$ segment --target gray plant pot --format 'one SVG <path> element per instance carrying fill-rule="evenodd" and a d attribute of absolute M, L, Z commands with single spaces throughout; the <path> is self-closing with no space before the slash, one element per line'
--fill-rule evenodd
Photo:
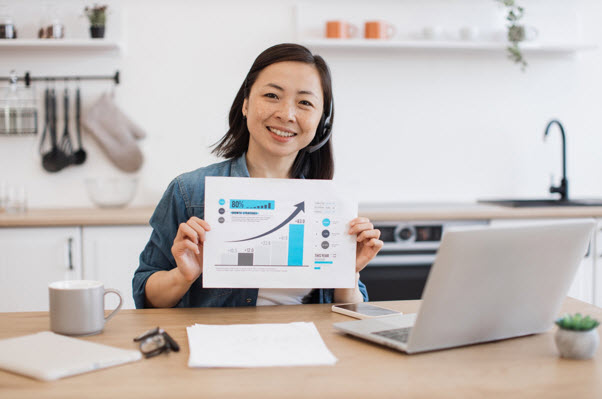
<path fill-rule="evenodd" d="M 560 353 L 561 357 L 575 359 L 590 359 L 594 355 L 599 344 L 599 337 L 597 329 L 593 329 L 588 331 L 581 331 L 567 330 L 559 328 L 555 335 L 555 339 L 556 345 Z"/>

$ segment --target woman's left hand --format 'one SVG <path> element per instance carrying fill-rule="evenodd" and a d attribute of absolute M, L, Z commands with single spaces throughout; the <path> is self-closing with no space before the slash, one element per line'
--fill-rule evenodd
<path fill-rule="evenodd" d="M 374 229 L 373 225 L 367 217 L 357 217 L 350 222 L 350 226 L 349 235 L 357 235 L 356 266 L 356 273 L 361 271 L 375 256 L 383 246 L 383 241 L 380 240 L 380 230 Z"/>

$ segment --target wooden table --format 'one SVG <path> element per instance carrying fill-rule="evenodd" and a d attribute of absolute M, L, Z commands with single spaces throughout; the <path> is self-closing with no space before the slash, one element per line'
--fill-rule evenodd
<path fill-rule="evenodd" d="M 182 351 L 52 382 L 41 382 L 0 370 L 0 398 L 42 397 L 71 398 L 198 398 L 213 397 L 236 398 L 287 398 L 292 397 L 315 398 L 387 398 L 416 397 L 425 398 L 442 397 L 475 398 L 505 397 L 602 398 L 602 349 L 592 360 L 578 361 L 559 358 L 553 340 L 553 332 L 491 343 L 409 356 L 393 350 L 340 334 L 333 329 L 332 323 L 351 319 L 330 311 L 330 304 L 270 307 L 124 310 L 108 323 L 102 334 L 81 339 L 131 349 L 138 348 L 131 338 L 159 324 L 181 344 Z M 233 369 L 192 369 L 187 367 L 188 354 L 186 327 L 195 324 L 283 323 L 294 321 L 311 321 L 315 323 L 328 347 L 340 361 L 334 366 L 278 368 Z M 48 330 L 48 312 L 0 313 L 0 338 L 7 338 Z M 563 307 L 563 312 L 583 312 L 602 319 L 602 309 L 568 298 Z M 381 305 L 410 313 L 418 310 L 420 301 L 381 302 Z"/>

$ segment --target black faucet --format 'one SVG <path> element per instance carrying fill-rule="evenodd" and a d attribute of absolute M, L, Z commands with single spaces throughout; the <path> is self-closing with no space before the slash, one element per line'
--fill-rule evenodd
<path fill-rule="evenodd" d="M 560 193 L 560 201 L 568 201 L 568 181 L 566 177 L 566 142 L 564 129 L 560 121 L 556 120 L 551 120 L 546 127 L 544 135 L 544 140 L 547 136 L 550 128 L 553 124 L 557 124 L 560 130 L 562 137 L 562 173 L 563 173 L 561 182 L 559 186 L 550 186 L 550 193 Z"/>

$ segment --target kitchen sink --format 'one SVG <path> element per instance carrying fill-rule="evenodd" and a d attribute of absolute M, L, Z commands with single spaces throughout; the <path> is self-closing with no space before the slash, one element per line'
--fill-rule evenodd
<path fill-rule="evenodd" d="M 490 200 L 478 200 L 479 203 L 490 204 L 511 207 L 561 207 L 574 206 L 578 207 L 583 206 L 602 206 L 602 199 L 587 199 L 567 200 L 545 199 L 494 199 Z"/>

